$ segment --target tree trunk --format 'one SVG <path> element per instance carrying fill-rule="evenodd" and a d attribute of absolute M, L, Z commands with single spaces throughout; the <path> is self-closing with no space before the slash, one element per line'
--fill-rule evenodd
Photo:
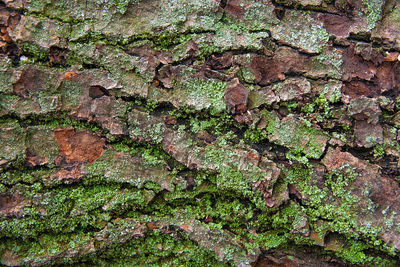
<path fill-rule="evenodd" d="M 400 265 L 400 190 L 399 185 L 400 129 L 400 3 L 395 0 L 134 0 L 3 0 L 0 10 L 0 176 L 0 261 L 5 266 L 81 264 L 97 265 L 248 266 L 287 266 Z"/>

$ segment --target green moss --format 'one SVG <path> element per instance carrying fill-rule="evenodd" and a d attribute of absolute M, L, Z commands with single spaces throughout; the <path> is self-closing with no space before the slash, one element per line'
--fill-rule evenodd
<path fill-rule="evenodd" d="M 129 120 L 129 132 L 131 137 L 137 138 L 150 139 L 151 141 L 152 142 L 156 144 L 160 144 L 163 139 L 164 131 L 165 131 L 165 127 L 164 123 L 160 122 L 154 122 L 154 124 L 149 124 L 144 127 L 143 128 L 142 122 L 138 120 L 135 118 Z"/>
<path fill-rule="evenodd" d="M 265 204 L 259 192 L 255 192 L 252 188 L 251 183 L 256 181 L 263 180 L 263 172 L 249 162 L 247 167 L 241 167 L 242 170 L 239 170 L 235 162 L 237 156 L 235 152 L 229 149 L 223 147 L 219 147 L 215 145 L 210 145 L 206 147 L 205 162 L 215 167 L 218 173 L 215 177 L 215 180 L 210 180 L 216 184 L 218 189 L 233 192 L 241 195 L 249 199 L 259 208 L 265 209 Z"/>
<path fill-rule="evenodd" d="M 262 110 L 260 128 L 239 126 L 226 111 L 226 106 L 223 99 L 227 84 L 219 80 L 194 78 L 195 69 L 175 84 L 173 98 L 179 107 L 171 112 L 179 121 L 175 129 L 181 133 L 206 131 L 220 138 L 195 156 L 204 157 L 205 170 L 189 170 L 166 153 L 160 144 L 163 136 L 163 123 L 155 123 L 141 132 L 134 123 L 132 135 L 152 138 L 153 143 L 138 143 L 109 133 L 98 125 L 69 118 L 66 114 L 78 107 L 80 97 L 87 88 L 71 81 L 63 81 L 58 90 L 65 114 L 59 114 L 46 94 L 39 93 L 37 100 L 41 110 L 49 116 L 29 116 L 18 123 L 13 138 L 4 138 L 8 143 L 0 147 L 3 154 L 10 142 L 14 150 L 9 153 L 15 164 L 1 173 L 0 192 L 9 192 L 9 187 L 14 186 L 33 204 L 23 209 L 24 215 L 0 220 L 0 236 L 7 246 L 0 244 L 1 254 L 7 247 L 37 264 L 72 264 L 104 265 L 225 266 L 234 264 L 235 256 L 241 253 L 234 245 L 221 249 L 225 262 L 220 262 L 210 246 L 203 248 L 183 231 L 174 229 L 173 223 L 164 229 L 151 231 L 141 237 L 141 232 L 124 243 L 120 234 L 131 229 L 133 222 L 143 224 L 158 220 L 170 222 L 183 212 L 191 220 L 208 220 L 203 226 L 222 234 L 227 228 L 233 239 L 249 250 L 265 250 L 306 247 L 310 251 L 318 251 L 306 231 L 316 230 L 322 236 L 331 231 L 339 233 L 347 245 L 334 254 L 352 264 L 385 263 L 381 258 L 370 255 L 376 252 L 387 253 L 391 248 L 384 248 L 377 236 L 378 228 L 357 225 L 354 210 L 359 199 L 352 195 L 351 183 L 358 176 L 347 165 L 323 176 L 323 188 L 317 186 L 311 158 L 320 159 L 325 147 L 325 133 L 311 127 L 308 121 L 286 119 L 281 121 L 273 112 Z M 271 5 L 256 3 L 246 10 L 243 22 L 228 23 L 228 13 L 216 24 L 223 12 L 212 13 L 219 8 L 217 1 L 164 1 L 160 20 L 153 23 L 155 31 L 124 37 L 112 37 L 100 31 L 85 30 L 85 26 L 97 25 L 90 10 L 102 7 L 105 13 L 112 12 L 116 19 L 138 0 L 86 1 L 88 8 L 83 12 L 82 3 L 77 1 L 76 13 L 61 14 L 66 8 L 66 1 L 31 1 L 27 8 L 38 17 L 55 17 L 58 21 L 80 23 L 71 39 L 67 65 L 85 65 L 108 70 L 121 81 L 140 79 L 115 70 L 120 62 L 129 69 L 131 57 L 127 56 L 114 62 L 106 57 L 97 62 L 88 56 L 99 45 L 106 45 L 104 54 L 112 55 L 127 51 L 131 47 L 145 44 L 164 51 L 169 51 L 194 39 L 199 46 L 199 59 L 224 50 L 245 51 L 261 51 L 263 47 L 260 40 L 266 40 L 265 48 L 272 51 L 275 47 L 266 30 L 277 26 L 278 32 L 271 31 L 275 39 L 309 53 L 322 53 L 312 58 L 330 78 L 340 78 L 341 58 L 337 53 L 325 52 L 328 36 L 324 28 L 315 22 L 307 12 L 290 11 L 290 20 L 277 24 L 277 20 L 264 17 L 273 11 Z M 26 168 L 24 142 L 18 139 L 30 125 L 42 125 L 49 130 L 69 126 L 107 135 L 112 142 L 104 156 L 90 166 L 81 166 L 85 177 L 73 184 L 45 183 L 55 169 L 38 168 L 33 170 Z M 273 194 L 287 191 L 288 184 L 293 184 L 304 197 L 293 202 L 287 195 L 281 197 L 280 207 L 267 208 L 263 196 L 254 185 L 267 180 L 266 172 L 238 157 L 238 152 L 229 141 L 239 141 L 233 130 L 244 130 L 244 139 L 251 143 L 260 143 L 276 133 L 274 142 L 288 148 L 287 159 L 299 162 L 291 165 L 289 170 L 283 172 Z M 340 87 L 329 86 L 314 102 L 301 108 L 304 113 L 320 112 L 326 119 L 332 116 L 331 105 L 340 101 Z M 40 63 L 48 62 L 47 50 L 32 43 L 23 43 L 23 54 Z M 135 98 L 129 106 L 139 106 L 149 113 L 165 113 L 159 101 Z M 62 255 L 92 246 L 101 251 L 72 259 Z M 0 78 L 4 85 L 3 93 L 11 93 L 10 75 L 4 71 Z M 394 214 L 388 212 L 386 227 L 394 227 Z M 294 102 L 286 102 L 289 111 L 296 111 L 300 107 Z M 1 104 L 16 103 L 12 97 L 2 96 Z M 240 70 L 247 81 L 254 80 L 244 67 Z M 379 157 L 384 151 L 384 146 L 375 146 L 374 153 Z M 367 13 L 370 26 L 376 23 L 376 15 Z M 366 6 L 373 9 L 379 1 L 373 1 Z M 45 262 L 45 257 L 52 257 L 53 261 Z M 193 146 L 194 142 L 191 138 L 187 146 Z M 325 222 L 324 226 L 317 226 L 319 221 Z M 266 194 L 272 185 L 261 192 Z M 206 235 L 205 240 L 215 240 Z M 194 27 L 186 28 L 186 22 Z M 143 82 L 144 87 L 151 79 Z M 160 28 L 169 30 L 157 32 Z M 119 158 L 113 162 L 116 153 Z"/>
<path fill-rule="evenodd" d="M 400 96 L 398 96 L 397 98 L 396 96 L 395 102 L 395 106 L 397 110 L 400 110 Z"/>
<path fill-rule="evenodd" d="M 364 264 L 369 261 L 372 260 L 368 258 L 363 251 L 363 250 L 367 248 L 367 246 L 361 242 L 354 241 L 350 241 L 350 245 L 346 248 L 345 248 L 340 251 L 340 255 L 347 261 L 352 264 Z"/>
<path fill-rule="evenodd" d="M 316 186 L 315 182 L 312 178 L 313 176 L 312 169 L 298 166 L 295 166 L 290 169 L 286 177 L 288 182 L 298 185 L 301 192 L 307 195 L 307 205 L 313 209 L 308 209 L 307 212 L 312 212 L 308 215 L 313 215 L 322 216 L 322 218 L 331 219 L 335 216 L 332 208 L 332 204 L 327 203 L 326 205 L 322 204 L 329 200 L 333 201 L 334 198 L 338 198 L 342 200 L 341 204 L 344 211 L 350 209 L 352 205 L 358 201 L 358 199 L 351 195 L 351 190 L 346 189 L 348 184 L 355 179 L 356 175 L 352 170 L 346 167 L 327 175 L 325 183 L 325 187 L 321 189 Z M 334 196 L 329 197 L 331 193 Z M 336 208 L 340 209 L 340 205 Z M 336 219 L 342 219 L 341 217 Z"/>
<path fill-rule="evenodd" d="M 327 197 L 327 191 L 320 190 L 315 186 L 309 187 L 310 178 L 312 173 L 306 168 L 300 168 L 287 176 L 288 181 L 294 178 L 293 183 L 299 183 L 303 185 L 302 191 L 309 195 L 311 207 L 306 209 L 291 205 L 284 207 L 277 213 L 266 221 L 259 218 L 254 222 L 255 215 L 258 209 L 264 210 L 265 204 L 262 198 L 251 186 L 251 181 L 258 177 L 257 171 L 250 166 L 245 170 L 239 170 L 236 166 L 231 164 L 230 160 L 236 156 L 233 151 L 222 149 L 217 146 L 209 146 L 206 156 L 210 163 L 217 164 L 217 173 L 204 173 L 201 177 L 194 173 L 197 184 L 193 191 L 180 190 L 177 186 L 174 192 L 166 193 L 164 203 L 157 201 L 150 205 L 146 204 L 155 194 L 150 191 L 161 192 L 160 187 L 157 183 L 147 182 L 143 187 L 152 191 L 132 189 L 126 190 L 121 189 L 119 185 L 111 184 L 100 185 L 95 183 L 104 183 L 104 179 L 95 180 L 89 176 L 85 181 L 84 185 L 51 190 L 48 198 L 44 199 L 44 203 L 52 203 L 46 207 L 50 219 L 41 219 L 35 209 L 29 211 L 31 215 L 25 218 L 11 220 L 6 223 L 2 222 L 3 234 L 7 236 L 36 237 L 49 230 L 53 233 L 74 233 L 79 230 L 86 229 L 102 229 L 110 220 L 114 216 L 120 214 L 128 214 L 133 217 L 140 217 L 142 209 L 161 218 L 174 214 L 183 209 L 193 218 L 204 219 L 205 214 L 213 218 L 216 227 L 221 227 L 228 224 L 233 228 L 238 229 L 238 236 L 244 235 L 239 231 L 248 225 L 257 226 L 266 225 L 268 230 L 260 233 L 259 237 L 255 239 L 257 246 L 266 249 L 287 246 L 289 241 L 301 244 L 307 244 L 312 243 L 299 235 L 304 230 L 300 227 L 297 234 L 285 234 L 288 230 L 301 226 L 305 218 L 305 213 L 310 219 L 311 223 L 317 218 L 334 218 L 333 210 L 336 206 L 324 204 L 322 207 L 316 208 Z M 170 159 L 160 147 L 152 145 L 139 145 L 127 140 L 113 144 L 115 150 L 133 155 L 141 155 L 150 166 L 157 166 L 161 161 Z M 346 181 L 348 175 L 339 171 L 334 178 L 327 176 L 327 183 L 335 196 L 341 196 L 351 202 L 352 200 L 343 190 L 351 179 Z M 338 207 L 337 212 L 345 219 L 335 220 L 329 224 L 331 228 L 344 233 L 354 226 L 349 222 L 350 218 L 346 215 L 349 211 L 348 204 Z M 192 120 L 192 130 L 210 129 L 224 123 L 217 118 L 212 117 L 205 121 L 199 120 Z M 22 175 L 11 183 L 22 181 L 32 183 L 38 181 L 36 176 L 29 172 L 26 177 Z M 39 123 L 56 127 L 60 125 L 58 119 L 49 120 L 40 118 Z M 56 254 L 60 248 L 49 244 L 49 250 L 40 253 Z M 40 185 L 33 187 L 32 194 L 26 196 L 33 197 L 44 188 Z M 107 162 L 100 161 L 92 166 L 103 164 L 100 169 L 111 169 Z M 153 256 L 154 262 L 167 260 L 166 258 Z M 227 142 L 220 139 L 219 143 L 222 147 Z M 67 126 L 78 122 L 65 121 Z M 209 181 L 207 186 L 202 187 L 203 181 Z M 195 201 L 197 196 L 201 196 L 201 201 Z M 270 121 L 272 125 L 275 120 L 273 115 Z M 81 127 L 91 127 L 90 123 Z M 39 174 L 40 178 L 49 174 Z M 102 208 L 108 203 L 106 210 Z M 216 192 L 225 192 L 221 194 Z"/>
<path fill-rule="evenodd" d="M 262 110 L 260 113 L 262 117 L 265 121 L 266 123 L 266 127 L 265 127 L 267 134 L 272 134 L 275 130 L 279 124 L 280 121 L 278 116 L 274 113 L 267 110 Z"/>
<path fill-rule="evenodd" d="M 347 141 L 346 134 L 342 133 L 334 132 L 332 132 L 332 137 L 340 140 L 341 142 L 346 143 Z"/>
<path fill-rule="evenodd" d="M 133 156 L 140 156 L 144 159 L 144 164 L 149 167 L 154 166 L 158 166 L 168 161 L 173 161 L 172 157 L 166 153 L 160 145 L 156 145 L 148 143 L 136 143 L 129 139 L 124 139 L 112 145 L 116 151 L 121 152 L 127 153 Z M 176 161 L 175 165 L 179 165 Z"/>
<path fill-rule="evenodd" d="M 46 169 L 32 170 L 27 169 L 25 168 L 21 168 L 21 169 L 5 171 L 1 173 L 0 172 L 1 181 L 3 184 L 8 185 L 13 185 L 19 183 L 34 184 L 35 182 L 39 182 L 50 175 L 51 171 Z"/>
<path fill-rule="evenodd" d="M 381 158 L 385 156 L 385 152 L 386 144 L 378 144 L 375 146 L 374 147 L 373 151 L 374 157 Z"/>
<path fill-rule="evenodd" d="M 314 103 L 318 106 L 319 109 L 323 114 L 325 118 L 330 118 L 331 116 L 331 107 L 330 107 L 328 99 L 327 100 L 326 95 L 325 93 L 321 93 L 317 98 Z"/>
<path fill-rule="evenodd" d="M 3 93 L 8 94 L 12 93 L 12 88 L 13 90 L 11 79 L 11 73 L 4 71 L 0 71 L 0 93 Z"/>
<path fill-rule="evenodd" d="M 307 104 L 302 107 L 301 106 L 301 111 L 305 113 L 306 114 L 310 114 L 314 112 L 315 104 L 313 103 L 309 103 Z"/>
<path fill-rule="evenodd" d="M 283 106 L 287 107 L 288 111 L 291 113 L 292 113 L 298 108 L 299 104 L 298 105 L 297 101 L 287 101 L 285 102 L 281 102 L 280 105 Z M 276 85 L 274 86 L 274 90 L 277 90 Z M 280 84 L 277 86 L 281 86 Z"/>
<path fill-rule="evenodd" d="M 304 208 L 293 202 L 289 203 L 291 204 L 284 206 L 281 210 L 280 208 L 279 212 L 274 215 L 272 219 L 272 226 L 275 228 L 288 228 L 288 230 L 294 230 L 298 228 L 298 225 L 297 225 L 300 221 L 304 219 L 305 215 L 305 208 Z"/>
<path fill-rule="evenodd" d="M 119 185 L 111 184 L 100 184 L 87 181 L 84 185 L 62 188 L 56 188 L 49 191 L 49 195 L 41 200 L 50 219 L 42 220 L 34 215 L 36 211 L 32 209 L 30 217 L 0 223 L 3 234 L 30 238 L 41 236 L 43 231 L 50 231 L 58 236 L 65 236 L 66 244 L 48 235 L 39 245 L 30 244 L 31 249 L 28 254 L 39 261 L 41 255 L 56 255 L 65 249 L 79 247 L 78 241 L 71 241 L 71 235 L 83 229 L 101 229 L 110 222 L 112 216 L 124 214 L 132 218 L 141 218 L 141 212 L 147 213 L 151 211 L 152 217 L 165 218 L 184 211 L 190 218 L 203 219 L 207 216 L 213 219 L 213 227 L 218 230 L 225 225 L 229 226 L 238 238 L 243 235 L 248 236 L 247 231 L 241 231 L 251 226 L 260 229 L 257 236 L 250 236 L 255 243 L 244 245 L 250 249 L 259 247 L 266 250 L 287 247 L 293 242 L 300 245 L 311 245 L 312 241 L 302 236 L 308 230 L 303 222 L 307 221 L 314 227 L 316 221 L 322 219 L 327 220 L 329 229 L 350 237 L 349 246 L 336 254 L 350 263 L 358 264 L 380 260 L 375 257 L 367 256 L 366 252 L 371 246 L 364 242 L 352 243 L 351 228 L 356 227 L 349 215 L 351 205 L 355 201 L 347 187 L 358 176 L 351 169 L 344 167 L 334 171 L 326 176 L 324 189 L 320 189 L 311 183 L 315 182 L 312 169 L 296 165 L 283 175 L 286 182 L 298 185 L 301 193 L 306 195 L 309 200 L 301 205 L 293 202 L 283 206 L 277 212 L 270 210 L 260 214 L 256 208 L 266 204 L 256 201 L 247 177 L 232 166 L 226 165 L 225 157 L 232 157 L 230 151 L 214 150 L 209 152 L 210 160 L 221 162 L 217 174 L 207 173 L 193 173 L 198 182 L 208 180 L 216 184 L 202 182 L 191 191 L 178 191 L 167 193 L 148 204 L 149 198 L 154 197 L 154 193 L 135 189 L 121 189 Z M 141 238 L 132 240 L 125 244 L 113 243 L 100 254 L 89 256 L 79 260 L 88 263 L 113 262 L 117 263 L 121 261 L 138 264 L 179 263 L 189 262 L 194 264 L 206 256 L 213 266 L 219 262 L 214 254 L 202 248 L 202 257 L 198 258 L 189 251 L 200 248 L 186 237 L 178 239 L 173 238 L 158 231 L 154 231 Z M 132 147 L 115 144 L 114 148 L 126 153 L 132 151 Z M 228 248 L 225 252 L 225 260 L 232 260 L 234 254 L 230 253 Z M 343 204 L 338 204 L 329 194 L 341 200 Z M 42 188 L 32 190 L 39 193 Z M 189 249 L 182 251 L 182 245 Z M 82 240 L 88 240 L 84 235 Z"/>
<path fill-rule="evenodd" d="M 220 53 L 224 51 L 219 47 L 215 45 L 211 44 L 204 44 L 199 47 L 200 54 L 199 52 L 199 58 L 202 59 L 203 59 L 215 53 Z"/>
<path fill-rule="evenodd" d="M 48 128 L 53 130 L 59 127 L 69 127 L 71 126 L 77 130 L 88 130 L 92 132 L 96 132 L 98 133 L 103 130 L 98 126 L 96 124 L 87 122 L 88 121 L 83 121 L 68 117 L 67 116 L 66 114 L 58 113 L 57 114 L 53 114 L 50 116 L 43 116 L 33 117 L 26 120 L 25 122 L 30 124 L 47 126 Z"/>
<path fill-rule="evenodd" d="M 46 61 L 48 58 L 46 49 L 40 47 L 36 44 L 32 42 L 25 42 L 22 44 L 22 48 L 23 54 L 33 58 L 35 62 L 39 62 Z"/>
<path fill-rule="evenodd" d="M 356 204 L 361 200 L 352 194 L 352 188 L 348 186 L 357 178 L 358 174 L 350 167 L 345 165 L 328 173 L 325 177 L 325 186 L 321 189 L 316 186 L 313 176 L 313 171 L 308 167 L 301 167 L 298 165 L 291 168 L 285 176 L 285 180 L 289 183 L 295 184 L 302 194 L 306 195 L 306 201 L 303 200 L 306 209 L 300 209 L 292 205 L 287 206 L 280 210 L 281 215 L 275 217 L 275 221 L 282 227 L 287 227 L 288 222 L 293 223 L 300 220 L 293 219 L 297 216 L 301 216 L 306 215 L 309 222 L 318 233 L 324 233 L 328 230 L 342 234 L 348 244 L 335 254 L 351 264 L 360 264 L 376 262 L 383 260 L 375 256 L 367 256 L 366 251 L 372 248 L 379 250 L 386 251 L 386 249 L 379 246 L 378 235 L 379 230 L 371 227 L 360 227 L 355 216 Z M 317 222 L 322 219 L 326 222 L 322 225 L 318 225 Z M 366 238 L 362 241 L 356 241 L 361 237 Z M 295 229 L 293 224 L 291 229 Z"/>
<path fill-rule="evenodd" d="M 21 125 L 14 120 L 7 120 L 0 123 L 0 158 L 9 161 L 15 161 L 14 165 L 16 166 L 21 165 L 17 163 L 19 161 L 23 162 L 25 156 L 26 144 L 26 134 L 25 130 L 21 126 Z"/>
<path fill-rule="evenodd" d="M 280 22 L 272 15 L 273 11 L 273 7 L 271 5 L 260 2 L 253 2 L 249 7 L 245 8 L 245 13 L 243 19 L 245 23 L 245 28 L 250 29 L 254 31 L 268 30 L 270 26 L 274 25 Z"/>
<path fill-rule="evenodd" d="M 155 44 L 154 49 L 160 49 L 166 51 L 170 50 L 172 46 L 186 43 L 190 40 L 196 35 L 194 34 L 179 34 L 175 32 L 163 31 L 163 32 L 152 38 L 152 39 L 154 43 Z"/>
<path fill-rule="evenodd" d="M 255 129 L 255 127 L 249 127 L 244 133 L 244 139 L 251 143 L 258 143 L 262 141 L 267 139 L 267 135 L 266 131 L 259 129 Z"/>
<path fill-rule="evenodd" d="M 142 238 L 133 239 L 121 246 L 117 243 L 110 246 L 100 255 L 88 256 L 85 261 L 96 265 L 113 264 L 119 264 L 123 263 L 132 266 L 152 265 L 163 266 L 231 266 L 232 263 L 224 264 L 218 261 L 215 253 L 208 251 L 189 239 L 182 233 L 178 239 L 172 235 L 163 234 L 160 230 L 154 230 Z"/>
<path fill-rule="evenodd" d="M 288 160 L 291 161 L 295 161 L 306 165 L 307 166 L 311 166 L 309 165 L 309 161 L 308 159 L 304 154 L 302 149 L 290 149 L 285 155 Z"/>
<path fill-rule="evenodd" d="M 189 123 L 191 131 L 196 134 L 200 131 L 206 131 L 211 134 L 218 136 L 226 135 L 224 136 L 230 140 L 235 136 L 230 130 L 235 127 L 235 122 L 230 114 L 226 113 L 221 113 L 214 116 L 207 114 L 200 114 L 197 112 L 189 110 L 189 114 L 188 112 L 182 113 L 176 111 L 169 113 L 174 115 L 177 119 L 181 118 L 185 118 L 189 119 Z"/>
<path fill-rule="evenodd" d="M 102 216 L 106 214 L 120 215 L 128 210 L 132 210 L 143 207 L 155 195 L 149 191 L 130 189 L 131 190 L 121 189 L 121 185 L 111 184 L 103 184 L 91 185 L 88 184 L 84 185 L 76 185 L 72 187 L 49 189 L 43 194 L 43 187 L 30 186 L 29 196 L 41 199 L 37 206 L 29 209 L 25 217 L 0 221 L 1 237 L 17 237 L 24 238 L 37 237 L 41 235 L 45 232 L 50 232 L 55 234 L 64 233 L 72 233 L 80 229 L 102 229 L 110 216 Z M 45 216 L 41 216 L 43 209 L 45 212 Z"/>
<path fill-rule="evenodd" d="M 268 250 L 279 247 L 287 243 L 287 236 L 286 236 L 280 231 L 269 231 L 260 235 L 256 239 L 258 243 L 260 243 L 262 248 L 266 250 Z"/>
<path fill-rule="evenodd" d="M 30 249 L 26 253 L 26 259 L 40 262 L 40 258 L 42 257 L 44 258 L 50 256 L 55 258 L 59 257 L 66 248 L 70 248 L 74 249 L 78 247 L 86 245 L 90 245 L 89 242 L 91 241 L 89 236 L 82 233 L 71 235 L 60 235 L 54 236 L 45 234 L 41 236 L 41 238 L 36 242 L 30 242 Z M 64 245 L 68 242 L 68 245 Z"/>

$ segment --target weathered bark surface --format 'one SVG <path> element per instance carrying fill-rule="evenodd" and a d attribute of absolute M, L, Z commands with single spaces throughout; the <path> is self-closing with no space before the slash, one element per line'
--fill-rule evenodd
<path fill-rule="evenodd" d="M 7 266 L 71 264 L 108 265 L 184 265 L 289 266 L 400 265 L 400 190 L 399 185 L 400 129 L 400 3 L 394 0 L 112 0 L 3 0 L 0 10 L 0 263 Z"/>

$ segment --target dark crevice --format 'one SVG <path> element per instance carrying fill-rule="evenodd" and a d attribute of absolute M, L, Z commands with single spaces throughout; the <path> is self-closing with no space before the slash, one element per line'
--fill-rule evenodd
<path fill-rule="evenodd" d="M 90 86 L 89 91 L 89 95 L 92 99 L 99 98 L 103 96 L 110 96 L 110 93 L 104 87 L 95 85 L 97 86 Z"/>
<path fill-rule="evenodd" d="M 400 173 L 400 169 L 398 166 L 398 160 L 389 156 L 388 156 L 384 158 L 375 162 L 377 164 L 381 167 L 379 171 L 383 175 L 399 181 Z"/>
<path fill-rule="evenodd" d="M 371 35 L 370 33 L 360 34 L 355 35 L 355 34 L 350 33 L 350 36 L 346 39 L 349 41 L 358 42 L 362 42 L 371 43 Z"/>
<path fill-rule="evenodd" d="M 229 1 L 230 0 L 220 0 L 220 2 L 219 6 L 223 9 L 224 9 Z"/>
<path fill-rule="evenodd" d="M 66 61 L 67 59 L 68 49 L 61 48 L 56 46 L 52 46 L 48 51 L 48 58 L 50 66 L 67 66 L 67 62 Z"/>
<path fill-rule="evenodd" d="M 283 2 L 275 0 L 272 0 L 272 3 L 275 7 L 275 9 L 278 8 L 289 10 L 312 12 L 324 14 L 335 15 L 343 15 L 342 13 L 338 12 L 336 12 L 331 8 L 332 11 L 328 11 L 326 7 L 309 5 L 307 6 L 302 6 L 301 4 L 294 2 L 296 1 L 291 1 Z"/>
<path fill-rule="evenodd" d="M 372 149 L 368 148 L 360 147 L 344 147 L 343 151 L 348 152 L 354 156 L 354 157 L 359 158 L 365 160 L 367 160 L 371 158 Z"/>
<path fill-rule="evenodd" d="M 102 69 L 102 67 L 103 66 L 99 65 L 93 63 L 83 62 L 82 65 L 83 68 L 86 69 Z"/>
<path fill-rule="evenodd" d="M 285 16 L 286 10 L 285 12 L 285 8 L 284 8 L 279 7 L 275 8 L 273 12 L 276 17 L 280 20 L 283 20 Z"/>

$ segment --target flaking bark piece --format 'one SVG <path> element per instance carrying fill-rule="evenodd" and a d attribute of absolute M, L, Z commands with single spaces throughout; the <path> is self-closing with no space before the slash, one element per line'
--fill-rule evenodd
<path fill-rule="evenodd" d="M 72 128 L 59 128 L 55 130 L 55 137 L 60 149 L 60 156 L 68 163 L 78 162 L 79 163 L 94 163 L 105 151 L 105 140 L 94 134 L 89 133 L 86 131 L 81 130 L 77 131 Z"/>
<path fill-rule="evenodd" d="M 236 77 L 233 82 L 234 84 L 227 90 L 225 94 L 224 99 L 228 106 L 231 112 L 231 113 L 235 114 L 239 113 L 243 113 L 248 110 L 247 109 L 248 91 L 244 86 L 240 84 L 238 79 Z"/>

